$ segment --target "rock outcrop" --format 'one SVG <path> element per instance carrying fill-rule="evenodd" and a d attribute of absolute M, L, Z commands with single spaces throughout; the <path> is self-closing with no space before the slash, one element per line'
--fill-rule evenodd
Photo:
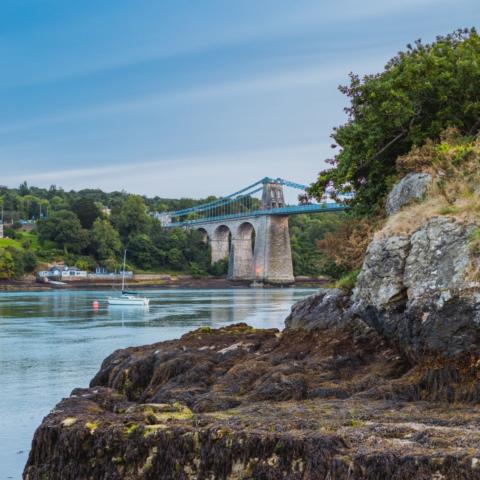
<path fill-rule="evenodd" d="M 293 305 L 290 315 L 286 318 L 285 323 L 286 328 L 291 329 L 302 329 L 309 330 L 334 328 L 343 326 L 349 321 L 350 317 L 348 309 L 350 304 L 349 299 L 349 294 L 340 289 L 334 289 L 322 288 L 316 293 Z"/>
<path fill-rule="evenodd" d="M 401 179 L 393 188 L 387 198 L 386 205 L 386 211 L 388 215 L 392 215 L 396 213 L 411 202 L 420 200 L 425 196 L 428 187 L 432 180 L 431 175 L 426 173 L 410 173 Z"/>
<path fill-rule="evenodd" d="M 373 404 L 364 410 L 364 398 L 382 398 L 392 380 L 408 370 L 409 364 L 382 340 L 374 330 L 364 325 L 346 325 L 332 333 L 328 330 L 298 331 L 255 330 L 241 323 L 219 330 L 199 329 L 178 340 L 118 351 L 106 359 L 88 389 L 76 389 L 48 415 L 36 432 L 24 478 L 30 480 L 108 479 L 297 478 L 326 478 L 335 472 L 335 478 L 349 478 L 350 469 L 389 472 L 394 466 L 393 456 L 400 455 L 406 472 L 412 469 L 412 460 L 388 439 L 393 426 L 377 432 L 369 422 L 377 415 Z M 373 467 L 368 467 L 381 442 L 393 448 Z M 379 400 L 376 405 L 388 416 L 389 404 Z M 405 385 L 397 390 L 406 389 L 402 395 L 411 395 L 411 385 Z M 365 449 L 364 438 L 373 436 L 369 447 Z"/>
<path fill-rule="evenodd" d="M 217 479 L 368 480 L 480 479 L 480 294 L 471 274 L 479 269 L 469 241 L 476 227 L 445 216 L 430 217 L 411 234 L 377 234 L 368 249 L 353 295 L 337 289 L 324 289 L 293 306 L 284 331 L 254 329 L 242 323 L 217 330 L 201 328 L 177 340 L 117 351 L 105 360 L 88 389 L 76 389 L 45 418 L 35 435 L 24 475 L 25 480 Z M 390 214 L 423 195 L 430 179 L 419 175 L 408 176 L 395 187 L 386 204 Z"/>
<path fill-rule="evenodd" d="M 477 261 L 470 256 L 469 233 L 473 228 L 446 217 L 433 217 L 410 236 L 379 237 L 373 240 L 367 251 L 365 261 L 352 297 L 353 312 L 400 348 L 415 362 L 425 356 L 460 357 L 480 349 L 480 300 L 469 277 L 469 268 Z"/>
<path fill-rule="evenodd" d="M 241 324 L 218 330 L 201 329 L 186 335 L 179 340 L 117 351 L 107 359 L 88 389 L 76 389 L 45 418 L 35 435 L 24 475 L 25 480 L 147 479 L 288 479 L 337 480 L 390 478 L 398 480 L 444 478 L 479 479 L 477 453 L 480 447 L 478 407 L 461 407 L 454 410 L 417 401 L 424 396 L 421 374 L 371 328 L 353 319 L 341 327 L 319 330 L 258 331 Z"/>

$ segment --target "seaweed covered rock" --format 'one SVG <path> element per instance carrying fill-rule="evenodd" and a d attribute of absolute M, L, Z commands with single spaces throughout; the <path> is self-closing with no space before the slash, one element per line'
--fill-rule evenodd
<path fill-rule="evenodd" d="M 340 289 L 334 289 L 322 288 L 316 293 L 293 305 L 291 312 L 284 322 L 287 329 L 304 329 L 309 330 L 334 328 L 343 326 L 348 322 L 350 317 L 348 312 L 349 302 L 349 294 Z"/>
<path fill-rule="evenodd" d="M 429 381 L 424 370 L 410 364 L 399 352 L 392 348 L 371 328 L 359 320 L 352 320 L 334 329 L 256 330 L 242 324 L 215 330 L 201 328 L 177 340 L 117 351 L 105 360 L 89 389 L 76 389 L 47 416 L 36 431 L 24 476 L 25 480 L 220 479 L 309 479 L 362 480 L 383 478 L 409 480 L 438 478 L 479 479 L 476 452 L 480 451 L 480 438 L 478 406 L 458 407 L 454 410 L 417 401 L 428 396 L 424 388 Z"/>

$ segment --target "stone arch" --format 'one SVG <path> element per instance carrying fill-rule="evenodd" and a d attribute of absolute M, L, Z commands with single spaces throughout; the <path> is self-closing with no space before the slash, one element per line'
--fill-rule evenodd
<path fill-rule="evenodd" d="M 240 240 L 247 242 L 250 242 L 252 252 L 253 252 L 256 233 L 254 225 L 250 222 L 246 221 L 241 224 L 237 227 L 236 237 Z"/>
<path fill-rule="evenodd" d="M 216 227 L 210 240 L 212 252 L 212 263 L 216 263 L 216 262 L 228 257 L 230 252 L 231 232 L 228 226 L 223 224 Z"/>
<path fill-rule="evenodd" d="M 253 253 L 255 234 L 255 228 L 253 224 L 247 221 L 245 221 L 238 226 L 232 238 L 232 243 L 230 261 L 229 277 L 237 279 L 253 279 Z"/>
<path fill-rule="evenodd" d="M 201 234 L 203 242 L 208 245 L 210 237 L 206 229 L 202 227 L 197 228 L 197 230 L 200 234 Z"/>

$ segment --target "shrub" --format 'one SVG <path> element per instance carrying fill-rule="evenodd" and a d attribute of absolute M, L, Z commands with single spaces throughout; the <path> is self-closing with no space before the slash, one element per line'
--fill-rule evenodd
<path fill-rule="evenodd" d="M 334 232 L 326 234 L 323 239 L 317 241 L 317 245 L 320 250 L 335 263 L 340 272 L 350 272 L 361 267 L 366 249 L 373 236 L 375 222 L 371 219 L 357 219 L 351 218 L 340 225 Z"/>
<path fill-rule="evenodd" d="M 357 280 L 357 278 L 360 272 L 360 269 L 356 269 L 349 272 L 344 275 L 335 283 L 335 287 L 350 291 L 354 288 Z"/>
<path fill-rule="evenodd" d="M 207 273 L 198 263 L 194 262 L 190 262 L 189 265 L 189 270 L 192 276 L 197 277 L 203 277 L 207 275 Z"/>
<path fill-rule="evenodd" d="M 229 262 L 228 258 L 226 258 L 218 261 L 211 265 L 209 269 L 209 272 L 213 275 L 218 277 L 227 275 L 228 271 L 228 266 Z"/>
<path fill-rule="evenodd" d="M 18 237 L 18 235 L 14 229 L 9 227 L 5 227 L 7 228 L 4 228 L 4 237 L 7 237 L 11 239 L 17 239 Z"/>

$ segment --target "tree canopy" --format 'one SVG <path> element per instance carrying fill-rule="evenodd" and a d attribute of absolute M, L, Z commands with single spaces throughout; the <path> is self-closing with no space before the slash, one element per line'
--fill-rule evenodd
<path fill-rule="evenodd" d="M 80 221 L 73 211 L 62 210 L 54 213 L 49 217 L 38 224 L 38 232 L 40 240 L 48 240 L 52 241 L 59 247 L 71 252 L 80 253 L 87 243 L 87 233 L 81 227 Z"/>
<path fill-rule="evenodd" d="M 322 196 L 326 186 L 333 185 L 339 190 L 353 188 L 356 193 L 353 203 L 358 213 L 369 213 L 379 205 L 395 178 L 395 161 L 398 156 L 405 154 L 414 146 L 420 146 L 428 139 L 436 140 L 447 127 L 456 127 L 462 135 L 475 135 L 480 129 L 480 38 L 475 29 L 457 31 L 447 36 L 439 37 L 432 44 L 425 44 L 418 40 L 388 62 L 383 72 L 361 78 L 354 74 L 350 74 L 350 85 L 339 88 L 350 100 L 350 105 L 346 110 L 349 120 L 343 125 L 334 129 L 332 136 L 339 151 L 329 162 L 333 167 L 320 173 L 318 179 L 310 188 L 310 193 L 318 198 Z"/>

